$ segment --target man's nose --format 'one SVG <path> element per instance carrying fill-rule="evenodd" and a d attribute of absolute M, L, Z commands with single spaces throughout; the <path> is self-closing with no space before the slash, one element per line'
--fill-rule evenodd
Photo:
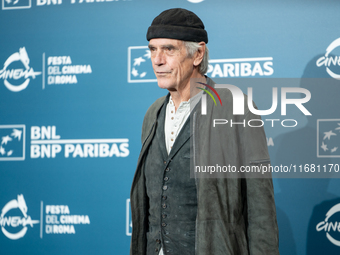
<path fill-rule="evenodd" d="M 154 56 L 153 61 L 155 65 L 161 65 L 165 63 L 164 53 L 161 51 L 157 51 Z"/>

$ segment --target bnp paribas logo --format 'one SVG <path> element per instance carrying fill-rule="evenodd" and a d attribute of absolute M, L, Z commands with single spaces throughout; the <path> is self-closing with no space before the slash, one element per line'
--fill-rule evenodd
<path fill-rule="evenodd" d="M 25 125 L 0 125 L 0 161 L 11 161 L 24 160 L 25 158 Z"/>
<path fill-rule="evenodd" d="M 147 46 L 130 46 L 132 47 L 128 47 L 128 82 L 131 83 L 157 82 L 152 66 L 151 59 L 151 53 Z"/>
<path fill-rule="evenodd" d="M 318 119 L 317 122 L 317 157 L 331 158 L 334 157 L 340 157 L 340 119 Z"/>

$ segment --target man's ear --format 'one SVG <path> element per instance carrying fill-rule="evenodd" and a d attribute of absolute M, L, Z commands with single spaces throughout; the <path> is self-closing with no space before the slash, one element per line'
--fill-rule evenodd
<path fill-rule="evenodd" d="M 202 47 L 199 47 L 194 56 L 194 66 L 198 66 L 201 63 L 204 56 L 205 50 L 206 50 L 206 46 L 205 42 L 201 41 L 203 42 L 201 42 L 198 44 Z"/>

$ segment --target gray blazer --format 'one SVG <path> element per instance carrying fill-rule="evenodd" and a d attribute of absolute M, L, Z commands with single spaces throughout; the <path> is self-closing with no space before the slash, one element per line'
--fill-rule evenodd
<path fill-rule="evenodd" d="M 272 181 L 270 175 L 265 178 L 224 178 L 196 178 L 197 194 L 196 242 L 195 247 L 196 255 L 244 255 L 248 254 L 255 255 L 279 255 L 278 244 L 278 231 Z M 226 89 L 216 89 L 222 100 L 224 106 L 214 106 L 213 100 L 207 100 L 207 115 L 201 115 L 200 102 L 192 113 L 191 126 L 192 130 L 191 139 L 195 145 L 193 151 L 193 165 L 199 166 L 212 165 L 217 161 L 219 165 L 234 166 L 238 169 L 242 166 L 269 164 L 269 157 L 265 135 L 262 127 L 254 128 L 248 126 L 236 125 L 232 128 L 221 125 L 212 128 L 212 119 L 222 119 L 231 120 L 235 123 L 260 118 L 249 111 L 245 101 L 245 114 L 234 116 L 232 112 L 232 93 Z M 142 147 L 131 189 L 132 233 L 130 255 L 144 255 L 146 250 L 146 234 L 148 226 L 148 201 L 145 189 L 144 164 L 146 153 L 155 133 L 155 128 L 158 112 L 165 101 L 165 96 L 155 101 L 153 105 L 149 108 L 145 116 L 142 129 Z M 214 86 L 213 80 L 207 78 L 207 84 Z"/>

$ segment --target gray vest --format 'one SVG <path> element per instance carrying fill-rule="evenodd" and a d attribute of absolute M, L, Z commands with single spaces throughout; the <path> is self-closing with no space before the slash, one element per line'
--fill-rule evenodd
<path fill-rule="evenodd" d="M 158 116 L 157 122 L 156 133 L 149 148 L 145 164 L 146 189 L 149 200 L 149 229 L 147 233 L 147 255 L 157 255 L 162 247 L 165 255 L 172 254 L 191 255 L 195 255 L 195 226 L 197 210 L 197 199 L 195 179 L 190 178 L 190 117 L 186 122 L 177 137 L 169 156 L 166 149 L 164 129 L 166 106 L 168 100 L 166 100 Z"/>

